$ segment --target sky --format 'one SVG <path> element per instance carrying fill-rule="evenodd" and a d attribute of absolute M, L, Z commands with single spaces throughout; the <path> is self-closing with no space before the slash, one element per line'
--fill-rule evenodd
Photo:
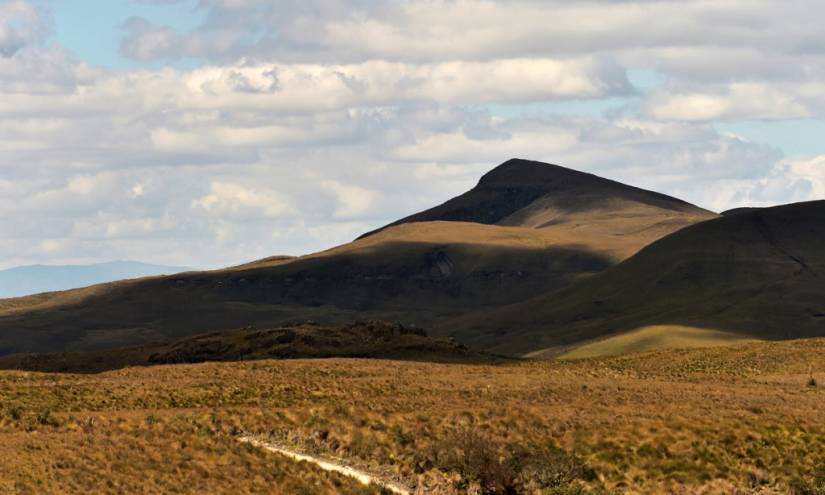
<path fill-rule="evenodd" d="M 304 254 L 345 242 L 380 225 L 441 202 L 472 187 L 483 173 L 512 157 L 547 161 L 666 193 L 716 211 L 742 206 L 763 206 L 825 198 L 825 4 L 817 0 L 681 0 L 278 0 L 0 0 L 0 268 L 33 263 L 88 263 L 119 259 L 209 268 L 229 265 L 278 254 Z"/>

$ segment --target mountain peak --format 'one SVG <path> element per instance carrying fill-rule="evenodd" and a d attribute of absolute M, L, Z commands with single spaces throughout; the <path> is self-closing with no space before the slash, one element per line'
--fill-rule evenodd
<path fill-rule="evenodd" d="M 595 176 L 556 165 L 530 160 L 513 158 L 498 166 L 483 176 L 479 182 L 479 187 L 490 186 L 517 185 L 526 185 L 549 182 L 563 177 L 578 176 L 595 178 Z"/>
<path fill-rule="evenodd" d="M 438 206 L 407 217 L 360 237 L 366 237 L 388 227 L 406 223 L 433 221 L 454 221 L 532 227 L 544 225 L 557 220 L 556 211 L 579 212 L 615 209 L 618 202 L 628 208 L 649 207 L 664 212 L 675 212 L 709 218 L 715 214 L 673 197 L 627 185 L 592 174 L 538 161 L 514 158 L 503 163 L 484 175 L 473 189 Z"/>

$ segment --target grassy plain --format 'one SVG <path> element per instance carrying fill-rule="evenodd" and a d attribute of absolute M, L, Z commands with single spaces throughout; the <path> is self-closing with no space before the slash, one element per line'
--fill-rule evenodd
<path fill-rule="evenodd" d="M 541 452 L 547 465 L 529 475 L 543 478 L 543 493 L 822 493 L 815 474 L 825 461 L 825 387 L 809 385 L 811 376 L 825 383 L 825 339 L 761 343 L 697 350 L 664 351 L 605 358 L 492 365 L 443 364 L 352 359 L 262 361 L 137 367 L 96 374 L 53 374 L 0 371 L 0 492 L 25 493 L 379 493 L 337 476 L 260 451 L 236 441 L 238 434 L 253 433 L 310 453 L 333 456 L 411 484 L 426 484 L 433 493 L 459 493 L 471 486 L 481 464 L 485 472 L 529 458 L 522 454 Z M 465 463 L 455 450 L 470 449 L 481 460 Z"/>

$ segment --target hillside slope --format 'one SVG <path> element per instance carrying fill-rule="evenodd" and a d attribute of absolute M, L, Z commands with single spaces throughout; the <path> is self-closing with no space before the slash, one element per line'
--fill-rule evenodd
<path fill-rule="evenodd" d="M 263 261 L 225 270 L 189 273 L 106 284 L 82 289 L 0 301 L 0 353 L 92 350 L 126 346 L 251 325 L 264 326 L 311 319 L 323 323 L 342 323 L 366 318 L 400 321 L 406 324 L 429 327 L 434 322 L 472 308 L 516 302 L 544 290 L 561 287 L 581 277 L 597 273 L 616 262 L 608 253 L 592 252 L 557 232 L 462 223 L 435 222 L 400 226 L 363 240 L 321 253 L 292 260 Z M 621 242 L 612 249 L 623 253 Z"/>
<path fill-rule="evenodd" d="M 666 230 L 714 217 L 715 214 L 673 197 L 627 185 L 590 174 L 547 163 L 517 159 L 511 159 L 484 175 L 473 189 L 436 207 L 409 216 L 361 236 L 367 237 L 390 227 L 410 223 L 436 221 L 457 221 L 496 225 L 544 228 L 567 224 L 592 229 L 605 228 L 615 235 L 625 235 L 634 231 L 622 232 L 622 220 L 631 220 L 636 228 Z"/>
<path fill-rule="evenodd" d="M 488 363 L 502 361 L 498 357 L 473 351 L 449 339 L 430 338 L 421 330 L 387 322 L 371 321 L 335 327 L 306 323 L 270 328 L 246 328 L 212 333 L 171 341 L 110 350 L 68 353 L 16 354 L 0 357 L 0 369 L 12 369 L 45 372 L 93 373 L 134 366 L 230 361 L 245 361 L 270 359 L 361 358 L 470 363 Z"/>
<path fill-rule="evenodd" d="M 725 332 L 712 338 L 790 339 L 825 335 L 825 200 L 742 212 L 688 227 L 654 243 L 624 262 L 600 274 L 565 288 L 510 306 L 470 315 L 443 323 L 457 336 L 472 344 L 502 352 L 525 353 L 546 349 L 545 355 L 551 355 L 584 343 L 641 330 L 640 338 L 649 339 L 658 326 L 672 326 L 671 333 L 683 340 L 685 328 Z M 626 338 L 614 340 L 611 344 L 645 346 L 640 341 L 629 343 Z M 659 327 L 656 337 L 667 347 L 667 340 Z"/>
<path fill-rule="evenodd" d="M 19 352 L 75 351 L 112 348 L 252 325 L 273 325 L 310 319 L 325 323 L 339 323 L 362 319 L 383 319 L 436 329 L 439 322 L 476 309 L 515 303 L 600 272 L 628 257 L 650 242 L 692 223 L 716 216 L 712 213 L 671 198 L 560 167 L 516 160 L 502 165 L 482 179 L 484 199 L 509 205 L 512 190 L 529 190 L 539 184 L 543 193 L 537 200 L 498 219 L 504 226 L 478 222 L 432 221 L 402 223 L 343 246 L 300 258 L 276 257 L 228 269 L 123 282 L 67 292 L 0 301 L 0 354 Z"/>

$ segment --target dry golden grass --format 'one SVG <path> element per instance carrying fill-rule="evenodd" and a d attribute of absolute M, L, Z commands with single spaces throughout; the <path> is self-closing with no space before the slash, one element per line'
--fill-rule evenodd
<path fill-rule="evenodd" d="M 650 243 L 686 226 L 713 218 L 714 214 L 701 210 L 686 212 L 675 212 L 653 206 L 618 200 L 604 200 L 600 207 L 571 212 L 540 202 L 524 211 L 525 218 L 514 217 L 502 225 L 489 225 L 478 223 L 450 221 L 429 221 L 402 224 L 388 228 L 370 236 L 318 253 L 306 256 L 301 259 L 380 251 L 383 246 L 400 243 L 446 245 L 455 244 L 473 246 L 477 249 L 504 248 L 543 249 L 554 247 L 570 248 L 603 255 L 616 263 L 628 258 Z M 278 266 L 296 260 L 277 257 L 273 260 L 263 260 L 245 267 Z"/>
<path fill-rule="evenodd" d="M 574 359 L 618 355 L 636 352 L 642 352 L 669 349 L 703 348 L 739 344 L 759 341 L 741 334 L 716 330 L 712 330 L 679 325 L 653 325 L 578 346 L 571 351 L 564 353 L 557 357 L 564 359 Z M 544 357 L 553 354 L 552 350 L 548 352 L 542 351 L 530 353 L 529 357 Z"/>
<path fill-rule="evenodd" d="M 810 372 L 822 382 L 825 377 L 825 340 L 811 340 L 698 350 L 667 351 L 599 359 L 500 365 L 457 365 L 344 359 L 216 363 L 126 369 L 94 375 L 48 374 L 0 371 L 0 492 L 37 493 L 374 493 L 342 478 L 241 445 L 233 438 L 242 432 L 260 434 L 304 451 L 339 457 L 408 482 L 447 483 L 460 477 L 458 473 L 440 472 L 434 449 L 454 433 L 470 430 L 503 449 L 529 446 L 560 447 L 579 458 L 596 477 L 577 481 L 595 493 L 788 493 L 793 483 L 808 482 L 825 459 L 825 389 L 807 385 Z"/>

